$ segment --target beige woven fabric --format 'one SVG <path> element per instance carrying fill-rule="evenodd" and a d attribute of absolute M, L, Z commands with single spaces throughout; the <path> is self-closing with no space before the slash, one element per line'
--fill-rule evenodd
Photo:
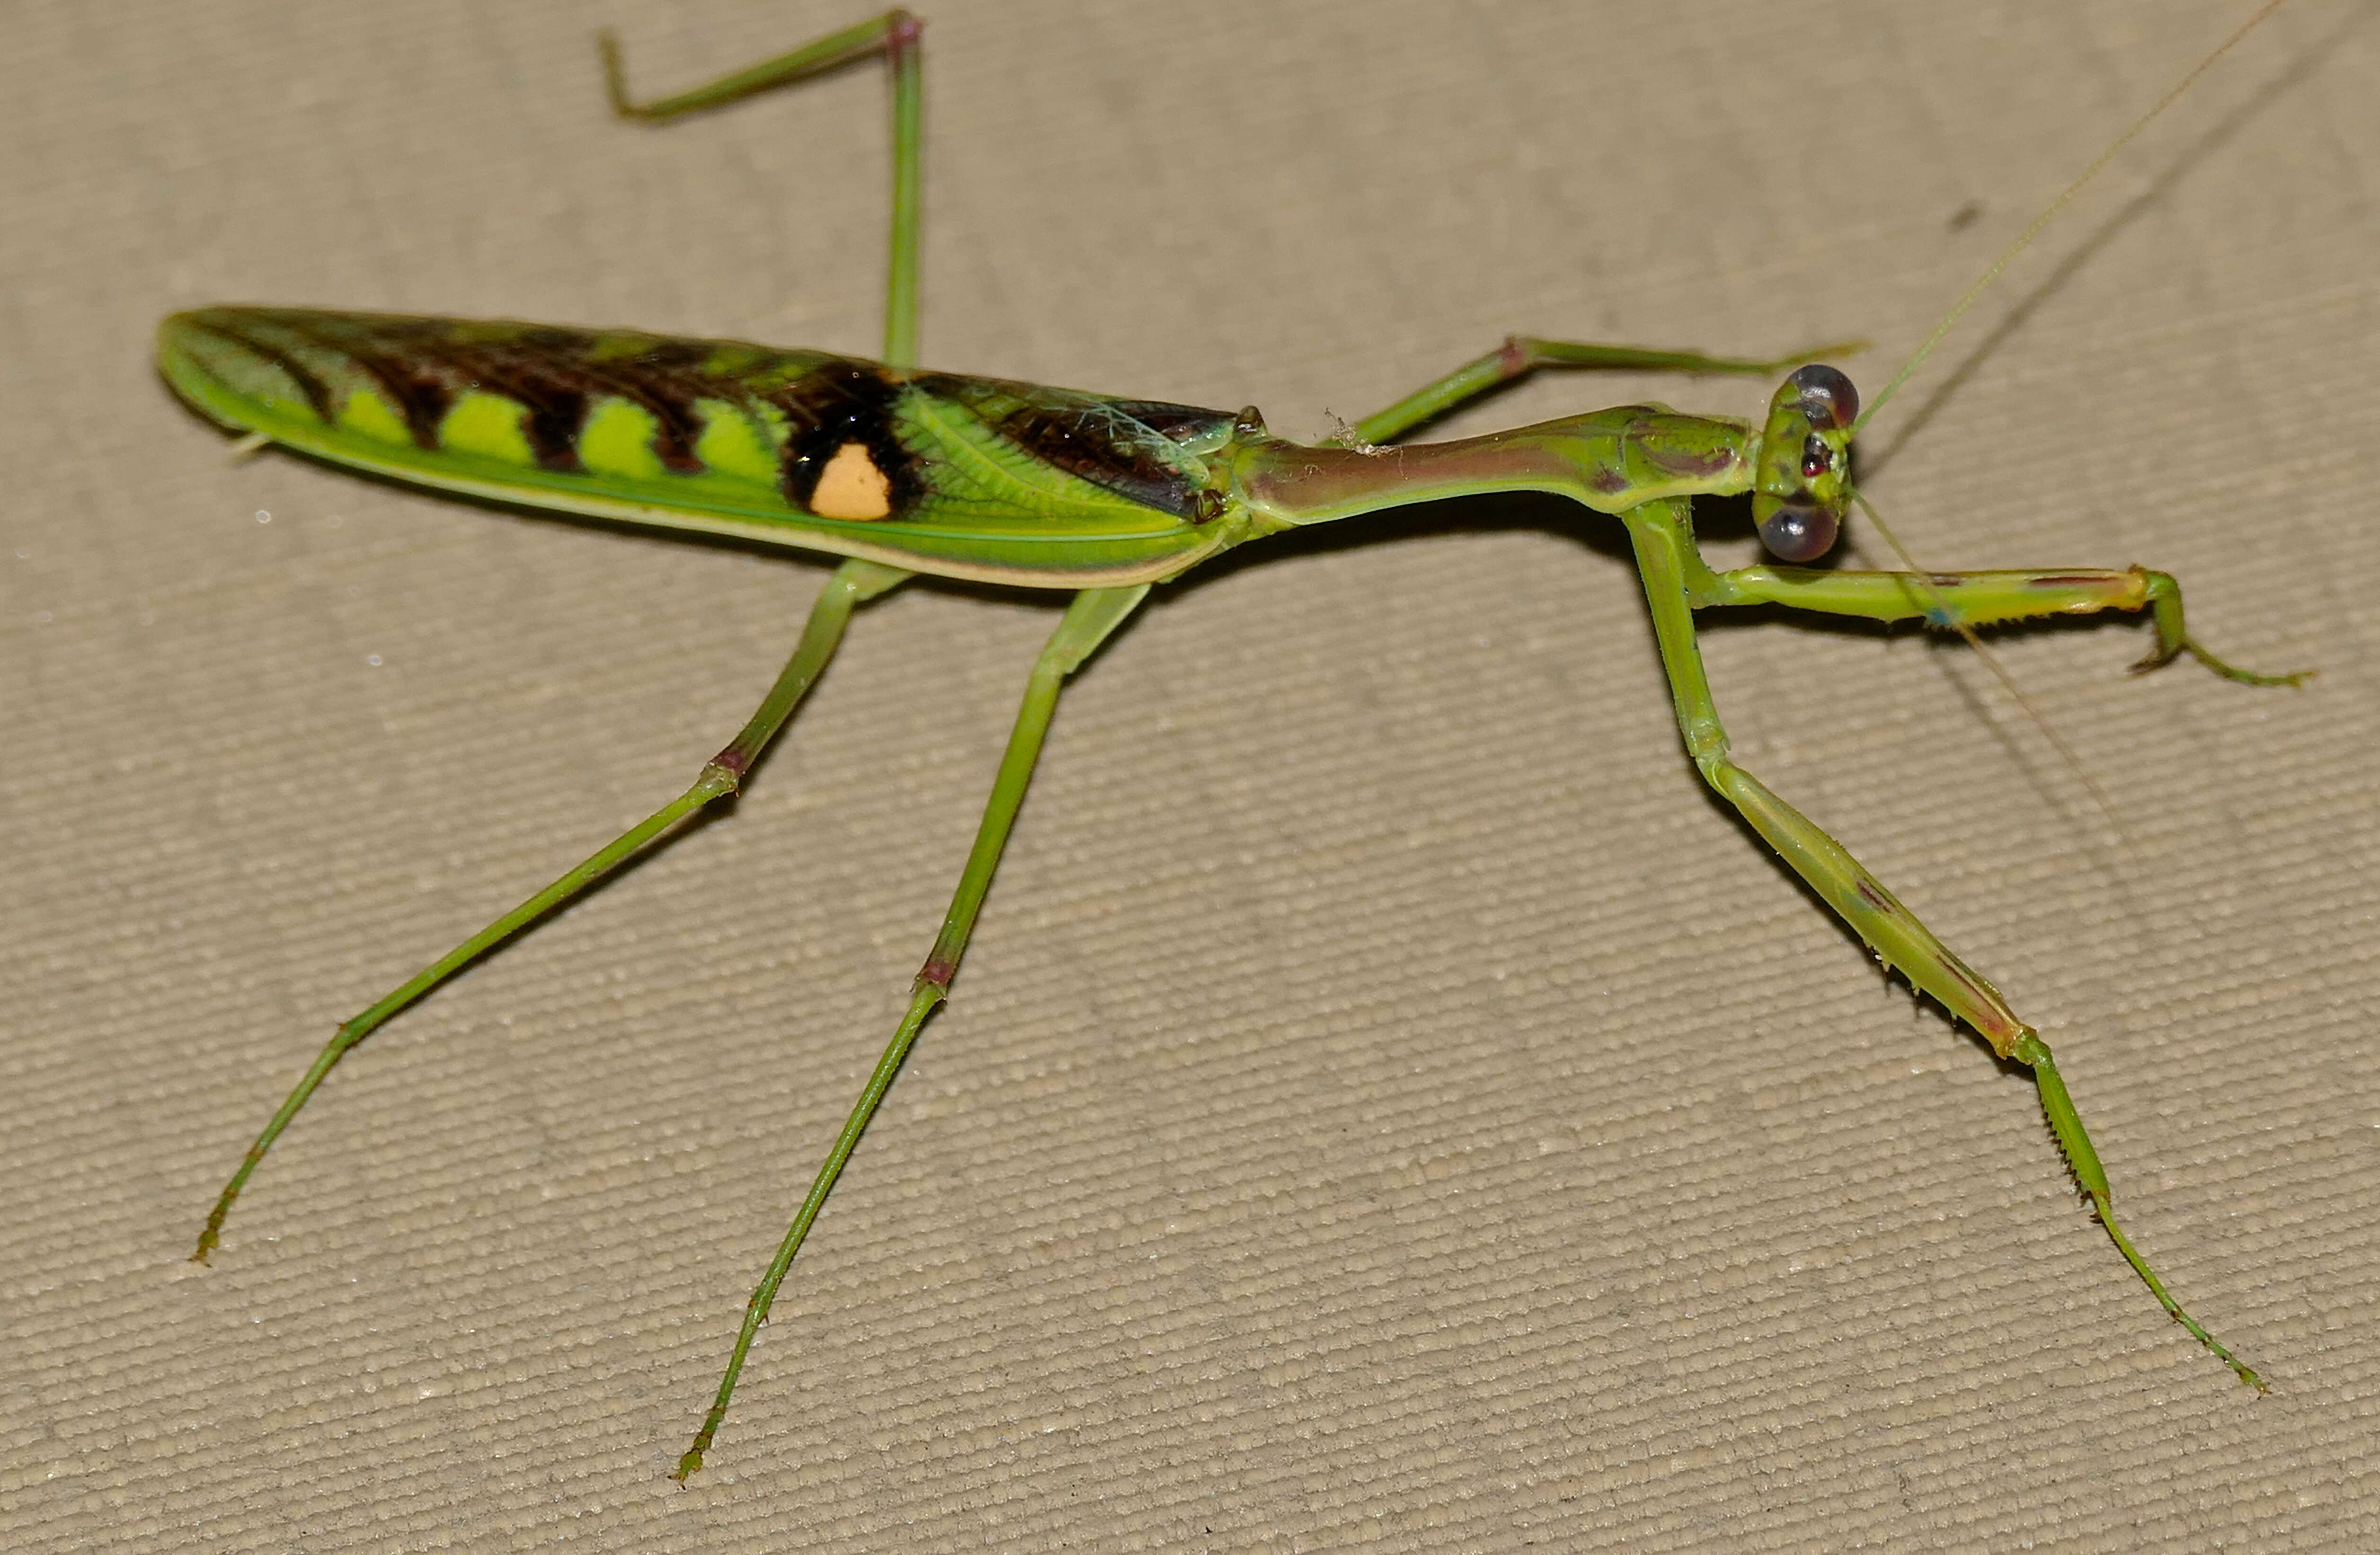
<path fill-rule="evenodd" d="M 954 879 L 1047 605 L 921 585 L 872 608 L 745 802 L 410 1014 L 353 1055 L 259 1175 L 211 1270 L 182 1261 L 220 1179 L 333 1024 L 685 783 L 759 698 L 824 572 L 808 561 L 474 508 L 269 454 L 237 464 L 146 366 L 155 318 L 232 299 L 552 319 L 870 350 L 878 333 L 884 114 L 873 71 L 660 133 L 606 122 L 588 32 L 620 26 L 640 81 L 681 84 L 851 18 L 816 2 L 14 6 L 0 27 L 0 1548 L 54 1549 L 2380 1549 L 2380 18 L 2306 0 L 2227 60 L 1996 290 L 1865 445 L 1873 492 L 1929 564 L 2168 567 L 2208 642 L 2252 665 L 2323 670 L 2304 693 L 2248 691 L 2184 666 L 2128 682 L 2145 633 L 2121 622 L 2007 634 L 1999 651 L 2106 792 L 2123 838 L 1962 649 L 1777 618 L 1712 625 L 1706 647 L 1741 758 L 1856 850 L 2055 1043 L 2139 1240 L 2196 1311 L 2274 1380 L 2256 1399 L 2163 1318 L 2074 1199 L 2024 1079 L 1879 977 L 1684 764 L 1617 531 L 1545 503 L 1450 505 L 1246 554 L 1160 595 L 1073 687 L 972 955 L 786 1287 L 708 1473 L 669 1485 L 753 1279 L 886 1033 Z M 926 351 L 952 368 L 1233 407 L 1318 436 L 1518 331 L 1762 353 L 1863 334 L 1871 391 L 2034 211 L 2243 13 L 2240 4 L 1055 6 L 953 0 L 929 16 Z M 1767 387 L 1570 377 L 1463 416 L 1464 430 L 1638 396 L 1742 414 Z"/>

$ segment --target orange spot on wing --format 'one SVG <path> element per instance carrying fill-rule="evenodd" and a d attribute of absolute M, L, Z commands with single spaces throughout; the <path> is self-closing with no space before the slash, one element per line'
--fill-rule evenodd
<path fill-rule="evenodd" d="M 820 517 L 842 520 L 873 520 L 887 517 L 891 512 L 891 482 L 861 442 L 850 441 L 839 446 L 821 471 L 808 505 Z"/>

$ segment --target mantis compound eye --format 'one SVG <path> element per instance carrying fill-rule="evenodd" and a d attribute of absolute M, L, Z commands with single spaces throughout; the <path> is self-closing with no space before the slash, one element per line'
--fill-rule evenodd
<path fill-rule="evenodd" d="M 1826 554 L 1833 547 L 1839 528 L 1838 514 L 1823 507 L 1805 501 L 1783 501 L 1758 524 L 1758 535 L 1763 547 L 1779 561 L 1794 563 L 1812 561 Z"/>
<path fill-rule="evenodd" d="M 1811 364 L 1796 369 L 1787 380 L 1798 391 L 1800 407 L 1814 428 L 1830 430 L 1847 428 L 1857 418 L 1860 404 L 1857 391 L 1847 376 L 1838 369 L 1823 364 Z"/>

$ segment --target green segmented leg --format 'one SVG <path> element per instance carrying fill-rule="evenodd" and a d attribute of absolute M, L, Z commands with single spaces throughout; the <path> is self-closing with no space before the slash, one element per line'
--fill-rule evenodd
<path fill-rule="evenodd" d="M 2117 1248 L 2172 1318 L 2259 1392 L 2266 1384 L 2181 1308 L 2113 1218 L 2108 1180 L 2055 1066 L 2049 1047 L 2012 1012 L 1997 991 L 1942 944 L 1835 839 L 1728 758 L 1728 741 L 1704 673 L 1693 615 L 1698 594 L 1730 578 L 1754 594 L 1743 574 L 1762 574 L 1796 605 L 1866 615 L 1883 609 L 1897 588 L 1907 606 L 1899 614 L 1922 614 L 1913 585 L 1899 574 L 1806 575 L 1796 570 L 1754 568 L 1724 576 L 1709 573 L 1694 550 L 1687 500 L 1645 502 L 1623 514 L 1642 577 L 1681 733 L 1697 768 L 1884 962 L 1981 1033 L 1998 1055 L 2030 1067 L 2050 1127 L 2079 1185 Z M 2144 574 L 1991 574 L 1990 581 L 1937 580 L 1937 592 L 1948 601 L 2006 599 L 2008 585 L 2063 578 L 2075 582 L 2070 603 L 2039 610 L 2105 608 L 2088 601 L 2093 582 L 2131 577 L 2146 593 Z"/>
<path fill-rule="evenodd" d="M 2314 671 L 2265 674 L 2238 669 L 2208 651 L 2187 633 L 2180 587 L 2170 574 L 2142 569 L 1984 570 L 1962 573 L 1915 574 L 1902 572 L 1837 572 L 1764 564 L 1715 573 L 1690 547 L 1682 564 L 1690 601 L 1694 609 L 1766 603 L 1876 621 L 1924 620 L 1930 627 L 1975 626 L 2107 610 L 2150 611 L 2158 641 L 2151 652 L 2130 669 L 2143 674 L 2187 654 L 2216 674 L 2245 684 L 2298 686 Z"/>
<path fill-rule="evenodd" d="M 1493 391 L 1546 368 L 1772 377 L 1797 366 L 1829 356 L 1853 355 L 1865 349 L 1865 342 L 1837 343 L 1782 357 L 1762 360 L 1712 356 L 1702 353 L 1562 341 L 1512 335 L 1498 347 L 1427 384 L 1351 427 L 1347 434 L 1357 443 L 1383 444 Z"/>
<path fill-rule="evenodd" d="M 672 1477 L 682 1482 L 698 1471 L 723 1420 L 751 1345 L 805 1238 L 928 1018 L 945 999 L 1032 775 L 1063 682 L 1146 597 L 1149 585 L 1078 592 L 1036 662 L 962 877 L 929 957 L 913 982 L 909 1004 L 812 1183 L 759 1285 L 755 1288 L 711 1407 Z"/>
<path fill-rule="evenodd" d="M 260 1134 L 220 1194 L 203 1226 L 191 1260 L 204 1263 L 219 1243 L 223 1225 L 241 1190 L 275 1140 L 345 1054 L 376 1029 L 502 944 L 580 895 L 715 800 L 735 793 L 757 758 L 791 715 L 837 647 L 854 608 L 896 586 L 911 574 L 873 562 L 849 560 L 837 568 L 812 608 L 801 639 L 763 701 L 735 739 L 713 756 L 689 789 L 543 888 L 469 937 L 353 1019 L 342 1024 Z"/>
<path fill-rule="evenodd" d="M 887 59 L 892 78 L 892 171 L 884 362 L 910 368 L 917 364 L 917 316 L 918 293 L 921 111 L 921 19 L 898 7 L 771 59 L 668 97 L 638 104 L 627 96 L 624 61 L 616 39 L 607 31 L 598 35 L 608 98 L 617 117 L 655 124 L 722 106 L 759 93 L 832 72 L 880 53 Z"/>

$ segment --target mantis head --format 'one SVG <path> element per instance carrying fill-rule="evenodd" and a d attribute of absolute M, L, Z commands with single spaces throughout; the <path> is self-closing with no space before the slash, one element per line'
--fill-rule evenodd
<path fill-rule="evenodd" d="M 1761 440 L 1752 508 L 1761 541 L 1770 554 L 1786 562 L 1808 562 L 1824 555 L 1833 546 L 1848 500 L 1849 444 L 1859 408 L 1857 391 L 1846 376 L 1832 367 L 1814 363 L 1793 371 L 1774 395 Z"/>

